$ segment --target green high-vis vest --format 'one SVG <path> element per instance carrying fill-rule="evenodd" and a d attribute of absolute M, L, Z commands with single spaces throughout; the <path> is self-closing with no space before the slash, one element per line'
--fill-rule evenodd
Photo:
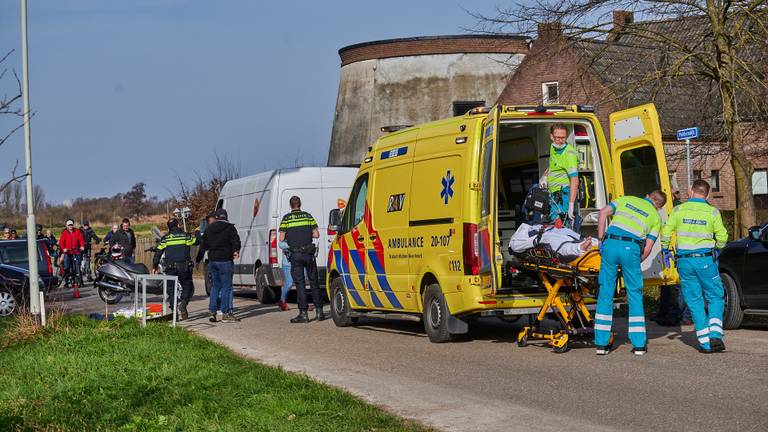
<path fill-rule="evenodd" d="M 663 228 L 661 242 L 663 248 L 668 249 L 671 242 L 672 234 L 676 232 L 676 243 L 675 248 L 678 253 L 704 249 L 721 248 L 725 246 L 728 238 L 727 230 L 724 226 L 719 210 L 702 199 L 693 198 L 688 201 L 675 207 Z"/>

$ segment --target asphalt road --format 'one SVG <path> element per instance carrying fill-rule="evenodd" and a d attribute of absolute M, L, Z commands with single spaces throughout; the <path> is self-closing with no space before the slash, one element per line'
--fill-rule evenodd
<path fill-rule="evenodd" d="M 575 430 L 684 431 L 691 430 L 768 431 L 768 325 L 755 323 L 741 330 L 727 332 L 725 341 L 729 352 L 704 356 L 695 350 L 692 327 L 664 328 L 649 324 L 649 353 L 641 358 L 632 355 L 621 327 L 616 352 L 597 358 L 592 347 L 577 348 L 560 355 L 543 346 L 517 347 L 514 338 L 518 327 L 492 319 L 481 319 L 463 341 L 449 344 L 430 344 L 420 324 L 363 319 L 358 327 L 336 328 L 331 321 L 298 325 L 288 323 L 297 311 L 281 312 L 274 306 L 263 306 L 254 299 L 237 296 L 235 303 L 240 324 L 209 323 L 206 316 L 207 298 L 196 295 L 186 327 L 231 348 L 234 352 L 289 370 L 298 371 L 343 388 L 393 412 L 450 431 L 503 431 L 518 430 L 547 431 Z M 104 306 L 92 290 L 86 289 L 82 299 L 73 301 L 64 296 L 62 303 L 69 312 L 104 311 Z M 133 303 L 125 300 L 117 307 L 127 307 Z"/>

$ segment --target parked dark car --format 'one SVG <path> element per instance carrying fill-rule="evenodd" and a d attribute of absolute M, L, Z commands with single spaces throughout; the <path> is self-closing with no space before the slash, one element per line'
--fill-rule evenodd
<path fill-rule="evenodd" d="M 16 312 L 19 306 L 28 302 L 29 287 L 28 282 L 29 270 L 29 263 L 27 255 L 27 240 L 6 240 L 0 242 L 0 316 L 9 316 Z M 53 271 L 46 243 L 41 239 L 38 243 L 38 271 L 41 291 L 45 292 L 49 289 L 56 286 L 57 279 Z"/>
<path fill-rule="evenodd" d="M 744 315 L 768 315 L 768 275 L 766 271 L 768 267 L 768 223 L 751 228 L 747 237 L 728 243 L 722 251 L 719 261 L 719 266 L 726 297 L 726 306 L 724 316 L 724 328 L 729 329 L 738 328 L 743 320 Z"/>

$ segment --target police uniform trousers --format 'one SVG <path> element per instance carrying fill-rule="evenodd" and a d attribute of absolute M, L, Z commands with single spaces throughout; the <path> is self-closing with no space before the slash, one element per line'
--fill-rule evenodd
<path fill-rule="evenodd" d="M 313 301 L 317 311 L 322 308 L 323 302 L 322 293 L 319 286 L 318 275 L 318 271 L 314 255 L 302 252 L 291 251 L 291 275 L 297 290 L 297 298 L 299 310 L 304 311 L 308 310 L 307 296 L 306 289 L 307 277 L 311 289 Z M 305 279 L 305 270 L 307 276 Z"/>
<path fill-rule="evenodd" d="M 642 292 L 643 286 L 643 280 L 641 266 L 641 251 L 639 245 L 632 242 L 614 239 L 607 239 L 603 242 L 599 278 L 599 285 L 598 302 L 595 315 L 595 345 L 605 346 L 609 344 L 613 318 L 613 302 L 617 278 L 620 265 L 629 305 L 628 332 L 630 341 L 634 347 L 641 348 L 646 346 L 646 331 Z"/>
<path fill-rule="evenodd" d="M 164 274 L 172 276 L 177 276 L 181 289 L 180 304 L 186 307 L 194 294 L 194 286 L 192 272 L 188 262 L 180 262 L 178 263 L 170 263 L 165 269 Z M 170 303 L 173 304 L 173 288 L 170 281 L 168 286 Z"/>
<path fill-rule="evenodd" d="M 686 258 L 680 255 L 677 264 L 684 299 L 691 313 L 698 342 L 703 349 L 710 349 L 710 338 L 716 338 L 722 339 L 724 334 L 722 321 L 724 309 L 724 291 L 717 264 L 711 256 Z M 705 311 L 705 301 L 707 306 Z"/>

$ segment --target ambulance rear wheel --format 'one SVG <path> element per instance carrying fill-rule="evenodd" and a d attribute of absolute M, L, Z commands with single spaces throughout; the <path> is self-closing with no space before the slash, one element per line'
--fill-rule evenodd
<path fill-rule="evenodd" d="M 341 279 L 336 277 L 331 284 L 331 316 L 334 322 L 337 327 L 346 327 L 356 325 L 358 321 L 358 317 L 350 317 L 351 308 L 350 308 L 347 294 Z"/>
<path fill-rule="evenodd" d="M 449 312 L 445 298 L 438 283 L 427 286 L 424 296 L 424 317 L 423 321 L 426 332 L 431 342 L 437 343 L 452 342 L 457 337 L 449 332 L 448 325 Z"/>

